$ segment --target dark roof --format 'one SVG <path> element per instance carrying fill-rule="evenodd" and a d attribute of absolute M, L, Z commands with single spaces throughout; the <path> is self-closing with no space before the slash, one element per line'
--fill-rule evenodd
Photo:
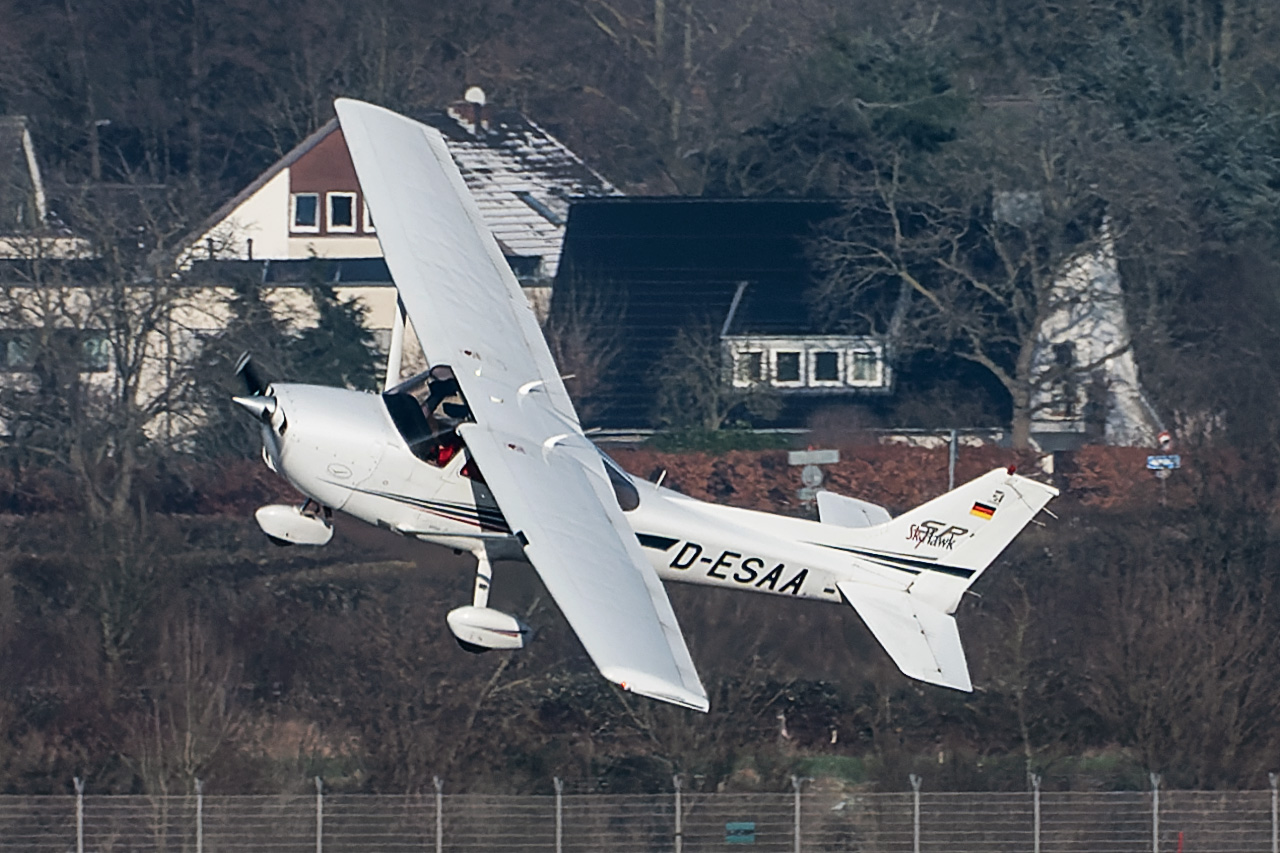
<path fill-rule="evenodd" d="M 808 257 L 808 245 L 820 223 L 841 211 L 838 200 L 659 198 L 627 197 L 576 201 L 571 209 L 551 311 L 571 310 L 572 299 L 584 299 L 618 322 L 621 349 L 611 390 L 600 403 L 604 412 L 597 420 L 601 425 L 635 427 L 649 424 L 652 399 L 649 372 L 653 363 L 668 349 L 679 327 L 706 322 L 717 332 L 725 322 L 741 282 L 748 282 L 727 332 L 742 335 L 805 335 L 820 331 L 811 313 L 808 295 L 817 278 Z"/>
<path fill-rule="evenodd" d="M 674 325 L 693 319 L 725 320 L 740 282 L 748 282 L 728 332 L 732 334 L 805 334 L 815 330 L 806 294 L 816 278 L 806 250 L 820 223 L 840 212 L 840 203 L 828 200 L 754 199 L 616 198 L 574 202 L 571 210 L 557 284 L 572 286 L 575 280 L 588 281 L 620 298 L 626 307 L 629 328 L 668 333 Z"/>

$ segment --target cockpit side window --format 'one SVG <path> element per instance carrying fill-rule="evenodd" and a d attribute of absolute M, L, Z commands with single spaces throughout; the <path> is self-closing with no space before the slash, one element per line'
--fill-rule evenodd
<path fill-rule="evenodd" d="M 394 423 L 413 453 L 419 458 L 437 467 L 444 468 L 455 458 L 463 447 L 463 442 L 456 432 L 458 424 L 474 420 L 451 368 L 446 365 L 438 365 L 403 382 L 383 394 L 383 398 Z"/>
<path fill-rule="evenodd" d="M 602 454 L 606 470 L 614 490 L 619 507 L 626 513 L 635 510 L 640 505 L 640 494 L 628 475 L 623 471 L 606 455 Z"/>
<path fill-rule="evenodd" d="M 381 395 L 394 424 L 411 451 L 420 459 L 436 467 L 445 468 L 463 449 L 463 442 L 451 426 L 440 431 L 435 430 L 419 403 L 412 395 L 405 393 L 388 392 Z"/>

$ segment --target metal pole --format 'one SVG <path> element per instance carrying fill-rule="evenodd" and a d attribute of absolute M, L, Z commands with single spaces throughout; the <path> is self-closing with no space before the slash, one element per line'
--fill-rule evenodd
<path fill-rule="evenodd" d="M 958 451 L 958 430 L 953 428 L 950 432 L 949 439 L 949 464 L 948 471 L 949 481 L 948 490 L 953 490 L 955 487 L 955 474 Z"/>
<path fill-rule="evenodd" d="M 1030 777 L 1033 789 L 1033 822 L 1034 828 L 1033 849 L 1033 853 L 1041 853 L 1041 799 L 1040 795 L 1041 775 L 1032 773 Z"/>
<path fill-rule="evenodd" d="M 442 853 L 443 847 L 443 797 L 442 793 L 443 785 L 443 780 L 438 776 L 434 776 L 433 780 L 435 791 L 436 820 L 435 827 L 435 849 L 436 853 Z"/>
<path fill-rule="evenodd" d="M 681 778 L 678 774 L 673 776 L 675 816 L 674 853 L 682 853 L 682 785 Z M 1273 825 L 1274 821 L 1274 773 L 1273 775 Z"/>
<path fill-rule="evenodd" d="M 1271 847 L 1272 853 L 1280 853 L 1280 813 L 1278 813 L 1278 784 L 1280 784 L 1280 774 L 1272 772 L 1269 776 L 1271 791 Z"/>
<path fill-rule="evenodd" d="M 804 780 L 800 777 L 796 776 L 791 776 L 794 792 L 794 853 L 801 853 L 801 789 Z"/>
<path fill-rule="evenodd" d="M 1159 797 L 1160 791 L 1159 787 L 1161 778 L 1160 774 L 1152 772 L 1149 775 L 1152 786 L 1152 793 L 1153 797 L 1152 808 L 1152 853 L 1159 853 Z"/>
<path fill-rule="evenodd" d="M 920 853 L 921 840 L 920 819 L 920 791 L 922 780 L 917 774 L 910 774 L 909 779 L 913 789 L 913 853 Z"/>
<path fill-rule="evenodd" d="M 316 853 L 322 853 L 323 849 L 323 785 L 321 777 L 315 777 L 316 799 Z"/>
<path fill-rule="evenodd" d="M 84 803 L 83 799 L 84 789 L 84 780 L 79 777 L 74 777 L 74 783 L 76 794 L 76 818 L 77 824 L 76 847 L 77 853 L 84 853 Z"/>
<path fill-rule="evenodd" d="M 196 853 L 203 853 L 203 781 L 195 778 L 196 804 Z"/>
<path fill-rule="evenodd" d="M 554 777 L 555 799 L 555 853 L 562 853 L 563 826 L 562 809 L 563 780 L 559 777 Z"/>

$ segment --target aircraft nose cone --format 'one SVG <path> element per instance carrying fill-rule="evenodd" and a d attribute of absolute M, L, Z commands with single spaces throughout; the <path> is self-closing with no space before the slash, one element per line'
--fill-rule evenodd
<path fill-rule="evenodd" d="M 277 407 L 277 399 L 272 396 L 234 396 L 233 401 L 249 412 L 256 418 L 264 422 L 269 422 Z"/>

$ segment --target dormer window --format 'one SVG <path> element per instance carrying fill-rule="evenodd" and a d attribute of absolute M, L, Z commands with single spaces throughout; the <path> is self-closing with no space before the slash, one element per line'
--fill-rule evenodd
<path fill-rule="evenodd" d="M 891 388 L 892 372 L 885 361 L 885 341 L 874 336 L 819 335 L 815 336 L 732 335 L 722 338 L 729 371 L 726 376 L 736 388 L 747 388 L 760 382 L 788 393 L 835 393 L 856 390 L 887 393 Z"/>
<path fill-rule="evenodd" d="M 351 233 L 356 232 L 356 194 L 349 192 L 329 192 L 327 196 L 327 228 L 328 232 Z"/>
<path fill-rule="evenodd" d="M 319 232 L 319 193 L 296 193 L 291 196 L 291 230 L 295 232 L 315 233 Z"/>

